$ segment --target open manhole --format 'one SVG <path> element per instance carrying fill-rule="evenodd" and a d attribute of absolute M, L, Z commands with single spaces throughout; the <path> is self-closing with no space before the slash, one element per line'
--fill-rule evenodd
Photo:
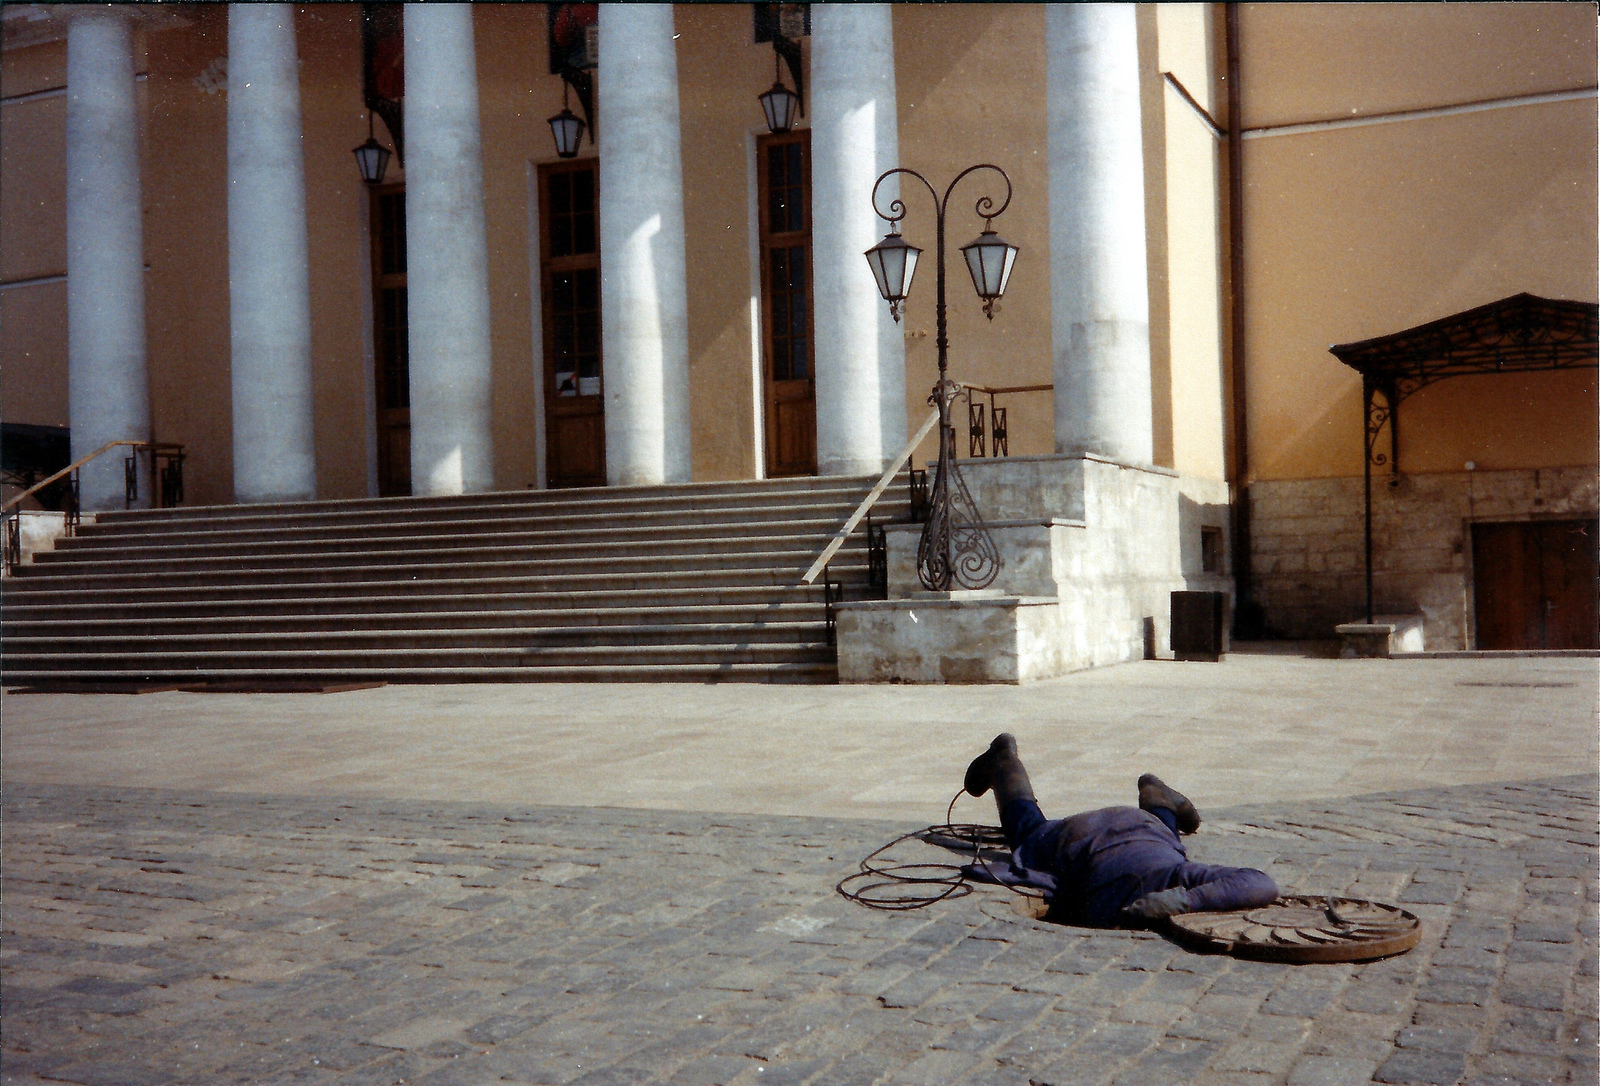
<path fill-rule="evenodd" d="M 1195 948 L 1255 960 L 1292 963 L 1366 961 L 1405 953 L 1421 940 L 1421 923 L 1417 916 L 1398 907 L 1359 899 L 1288 895 L 1267 906 L 1226 912 L 1182 914 L 1171 918 L 1173 936 Z"/>

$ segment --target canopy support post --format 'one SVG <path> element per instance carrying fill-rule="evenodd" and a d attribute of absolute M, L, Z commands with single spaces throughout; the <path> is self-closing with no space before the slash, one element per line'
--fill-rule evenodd
<path fill-rule="evenodd" d="M 1370 625 L 1374 620 L 1373 593 L 1372 470 L 1372 463 L 1375 434 L 1374 423 L 1374 387 L 1370 379 L 1363 377 L 1364 473 L 1364 494 L 1365 602 L 1366 622 Z"/>

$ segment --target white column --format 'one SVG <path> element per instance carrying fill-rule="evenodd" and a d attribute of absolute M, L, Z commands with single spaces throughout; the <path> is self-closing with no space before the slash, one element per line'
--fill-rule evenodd
<path fill-rule="evenodd" d="M 1052 4 L 1047 6 L 1047 106 L 1056 450 L 1062 453 L 1096 453 L 1127 464 L 1150 465 L 1153 451 L 1144 193 L 1135 6 L 1119 4 Z"/>
<path fill-rule="evenodd" d="M 314 499 L 316 488 L 308 246 L 298 67 L 292 4 L 232 3 L 229 8 L 228 167 L 228 206 L 234 494 L 239 503 Z"/>
<path fill-rule="evenodd" d="M 607 481 L 613 486 L 687 482 L 691 479 L 685 245 L 676 53 L 672 5 L 603 3 L 599 8 L 598 128 L 602 288 L 602 348 Z"/>
<path fill-rule="evenodd" d="M 820 475 L 876 474 L 903 447 L 907 434 L 903 325 L 895 324 L 879 294 L 863 254 L 888 230 L 870 202 L 873 185 L 882 172 L 899 165 L 893 32 L 891 4 L 813 4 L 811 72 L 813 293 L 815 310 L 817 447 Z M 931 203 L 916 203 L 907 230 L 923 229 L 923 248 L 932 250 L 933 210 Z M 914 296 L 931 308 L 931 281 L 924 281 Z M 893 180 L 879 192 L 883 206 L 901 191 Z"/>
<path fill-rule="evenodd" d="M 480 128 L 472 4 L 410 3 L 404 6 L 406 96 L 404 105 L 412 485 L 418 495 L 455 494 L 493 489 L 489 299 Z"/>
<path fill-rule="evenodd" d="M 66 156 L 66 206 L 68 290 L 68 374 L 71 453 L 75 461 L 113 440 L 149 440 L 151 435 L 147 373 L 139 135 L 140 121 L 136 108 L 130 23 L 124 17 L 102 12 L 74 17 L 68 28 Z M 123 452 L 115 450 L 82 469 L 80 496 L 84 510 L 120 509 L 124 503 Z M 140 504 L 149 505 L 149 476 L 140 479 Z"/>

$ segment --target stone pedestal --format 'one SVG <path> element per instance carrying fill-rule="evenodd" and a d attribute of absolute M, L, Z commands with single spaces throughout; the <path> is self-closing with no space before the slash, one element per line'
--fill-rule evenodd
<path fill-rule="evenodd" d="M 1086 668 L 1169 654 L 1171 592 L 1215 588 L 1218 577 L 1186 565 L 1181 533 L 1203 508 L 1217 521 L 1225 514 L 1226 488 L 1221 482 L 1183 480 L 1167 469 L 1129 467 L 1090 455 L 960 461 L 964 480 L 987 523 L 1002 560 L 1002 569 L 988 593 L 933 594 L 922 591 L 914 566 L 921 525 L 888 525 L 888 600 L 841 604 L 838 613 L 840 679 L 846 682 L 1024 682 Z"/>

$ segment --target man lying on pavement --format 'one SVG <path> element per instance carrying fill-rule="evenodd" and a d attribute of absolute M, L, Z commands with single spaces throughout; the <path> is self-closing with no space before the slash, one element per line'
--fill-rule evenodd
<path fill-rule="evenodd" d="M 1204 865 L 1189 860 L 1179 834 L 1194 834 L 1201 820 L 1192 802 L 1150 773 L 1138 778 L 1138 807 L 1110 807 L 1048 821 L 1042 813 L 1011 733 L 1002 733 L 968 766 L 963 788 L 976 797 L 993 790 L 1007 846 L 1013 851 L 1009 870 L 979 863 L 968 873 L 1012 885 L 1029 885 L 1044 891 L 1055 919 L 1090 926 L 1140 926 L 1181 913 L 1231 910 L 1271 904 L 1280 894 L 1271 877 L 1256 869 Z"/>

